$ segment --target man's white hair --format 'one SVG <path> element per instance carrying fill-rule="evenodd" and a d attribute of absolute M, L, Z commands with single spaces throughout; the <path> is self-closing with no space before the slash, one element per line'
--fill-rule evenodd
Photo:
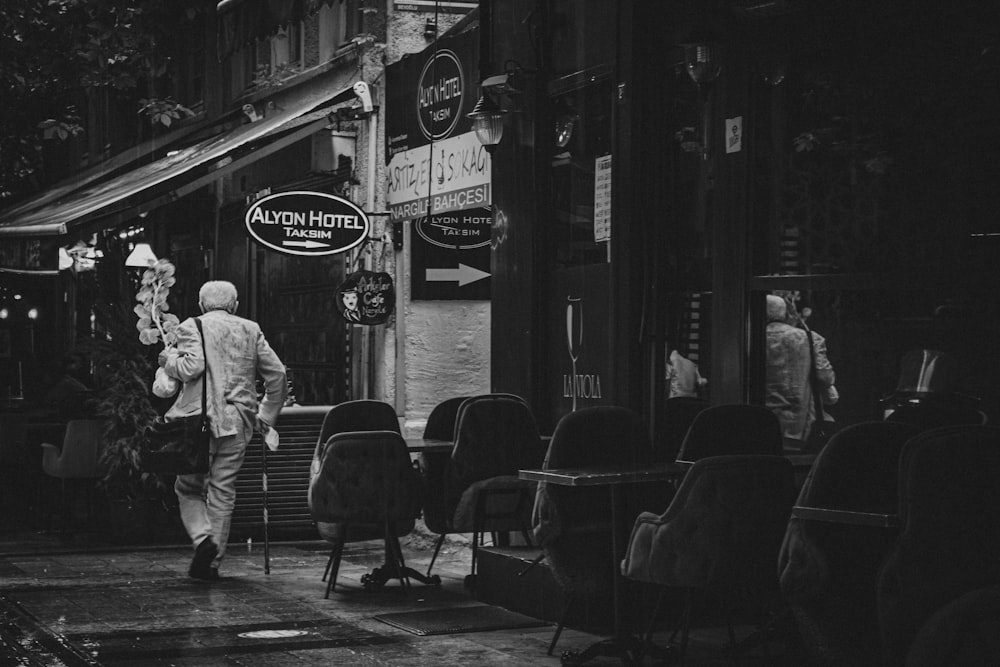
<path fill-rule="evenodd" d="M 785 322 L 787 319 L 787 302 L 781 297 L 774 295 L 766 295 L 766 313 L 768 322 Z"/>
<path fill-rule="evenodd" d="M 199 302 L 205 311 L 218 310 L 225 310 L 233 314 L 236 309 L 238 298 L 237 290 L 234 284 L 228 281 L 208 281 L 202 285 L 199 291 Z"/>

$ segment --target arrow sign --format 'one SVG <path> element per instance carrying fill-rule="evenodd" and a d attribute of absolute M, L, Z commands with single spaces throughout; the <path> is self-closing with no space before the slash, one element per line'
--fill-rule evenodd
<path fill-rule="evenodd" d="M 470 266 L 460 263 L 457 269 L 426 269 L 426 281 L 431 282 L 440 282 L 457 281 L 460 287 L 467 284 L 489 277 L 491 274 Z"/>
<path fill-rule="evenodd" d="M 329 247 L 329 244 L 322 243 L 310 240 L 300 241 L 286 241 L 281 242 L 283 246 L 294 247 L 300 247 L 309 249 L 323 247 Z"/>

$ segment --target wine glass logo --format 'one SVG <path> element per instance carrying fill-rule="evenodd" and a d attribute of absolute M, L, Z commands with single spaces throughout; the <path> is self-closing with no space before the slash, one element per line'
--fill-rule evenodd
<path fill-rule="evenodd" d="M 582 343 L 582 300 L 567 295 L 566 321 L 567 347 L 572 367 L 571 383 L 572 399 L 572 410 L 576 411 L 577 405 L 576 376 L 576 364 Z"/>

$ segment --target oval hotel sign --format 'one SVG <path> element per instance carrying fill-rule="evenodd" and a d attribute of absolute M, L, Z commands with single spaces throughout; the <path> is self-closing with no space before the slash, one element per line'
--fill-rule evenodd
<path fill-rule="evenodd" d="M 344 252 L 359 245 L 368 238 L 371 228 L 370 221 L 364 212 L 353 203 L 340 197 L 324 193 L 305 191 L 289 191 L 266 196 L 253 203 L 248 209 L 245 216 L 246 228 L 255 241 L 268 248 L 286 254 L 306 256 L 322 256 Z"/>
<path fill-rule="evenodd" d="M 422 69 L 418 84 L 417 99 L 417 117 L 421 131 L 427 139 L 436 140 L 448 137 L 453 132 L 461 117 L 465 88 L 465 79 L 461 63 L 457 55 L 451 50 L 443 49 L 435 52 Z"/>

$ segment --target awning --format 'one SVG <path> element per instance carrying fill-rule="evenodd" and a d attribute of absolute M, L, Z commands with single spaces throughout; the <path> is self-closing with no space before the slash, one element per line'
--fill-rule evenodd
<path fill-rule="evenodd" d="M 39 237 L 63 235 L 91 220 L 124 211 L 134 211 L 136 203 L 131 200 L 157 186 L 207 165 L 211 170 L 208 174 L 197 176 L 163 196 L 169 198 L 154 205 L 144 201 L 145 211 L 191 192 L 221 176 L 220 168 L 234 169 L 235 160 L 224 161 L 235 149 L 282 130 L 284 125 L 314 110 L 356 98 L 353 86 L 334 92 L 322 86 L 308 86 L 309 90 L 302 90 L 279 101 L 280 106 L 270 110 L 264 118 L 241 126 L 232 131 L 179 150 L 165 158 L 81 190 L 65 193 L 54 200 L 44 194 L 39 197 L 40 206 L 20 206 L 12 212 L 0 212 L 0 237 Z M 317 130 L 321 120 L 294 130 L 293 135 L 303 137 Z M 245 164 L 265 156 L 266 152 L 254 151 L 252 159 L 240 163 Z M 278 149 L 271 145 L 269 153 Z M 289 143 L 283 140 L 280 147 Z"/>

